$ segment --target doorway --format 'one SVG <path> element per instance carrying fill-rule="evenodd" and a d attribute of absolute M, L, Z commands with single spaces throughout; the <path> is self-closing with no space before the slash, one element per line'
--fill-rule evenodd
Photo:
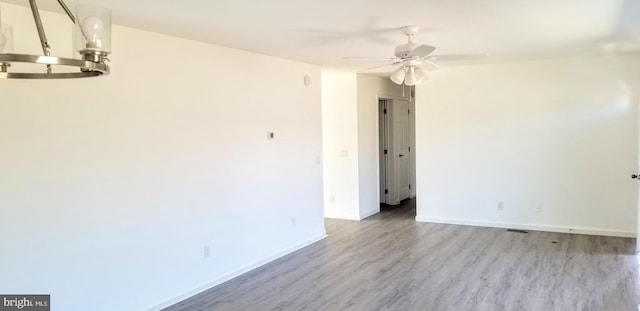
<path fill-rule="evenodd" d="M 415 197 L 415 158 L 414 154 L 415 136 L 415 124 L 412 112 L 412 100 L 405 98 L 378 98 L 379 122 L 379 155 L 380 185 L 380 202 L 389 205 L 396 205 L 406 199 Z"/>

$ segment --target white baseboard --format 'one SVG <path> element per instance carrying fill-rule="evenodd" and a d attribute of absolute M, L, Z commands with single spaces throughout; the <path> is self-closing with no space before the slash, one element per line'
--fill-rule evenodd
<path fill-rule="evenodd" d="M 327 218 L 337 219 L 350 220 L 360 220 L 360 217 L 357 215 L 350 214 L 332 213 L 325 213 L 324 217 Z"/>
<path fill-rule="evenodd" d="M 597 228 L 572 227 L 560 226 L 553 226 L 533 224 L 511 223 L 480 221 L 469 219 L 456 219 L 442 218 L 422 217 L 416 216 L 416 222 L 422 222 L 439 223 L 448 224 L 474 226 L 527 230 L 566 233 L 604 236 L 625 237 L 636 238 L 636 233 L 632 231 L 625 231 Z"/>
<path fill-rule="evenodd" d="M 147 309 L 147 311 L 158 311 L 168 307 L 202 292 L 225 282 L 234 278 L 257 268 L 275 260 L 321 240 L 327 237 L 326 232 L 324 234 L 309 240 L 298 245 L 276 253 L 261 260 L 256 261 L 234 272 L 228 274 L 211 282 L 196 288 L 151 308 Z"/>
<path fill-rule="evenodd" d="M 364 213 L 360 215 L 345 214 L 337 213 L 325 213 L 324 217 L 327 218 L 337 219 L 350 220 L 354 220 L 359 221 L 366 218 L 371 216 L 380 212 L 379 210 L 373 210 Z"/>
<path fill-rule="evenodd" d="M 374 210 L 366 212 L 362 214 L 361 215 L 359 220 L 361 220 L 371 216 L 379 213 L 380 212 L 379 208 L 378 210 Z"/>

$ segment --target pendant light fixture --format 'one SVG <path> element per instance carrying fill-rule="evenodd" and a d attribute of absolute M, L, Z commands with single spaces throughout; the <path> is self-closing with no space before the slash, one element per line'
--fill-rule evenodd
<path fill-rule="evenodd" d="M 111 50 L 111 13 L 108 9 L 90 5 L 80 5 L 76 7 L 76 16 L 71 12 L 63 0 L 56 0 L 75 26 L 75 49 L 81 55 L 81 59 L 57 57 L 51 55 L 51 47 L 47 39 L 38 8 L 35 0 L 29 0 L 30 6 L 41 43 L 43 55 L 14 54 L 13 47 L 13 37 L 11 27 L 0 22 L 0 78 L 35 79 L 60 79 L 93 77 L 109 74 L 109 67 L 106 63 Z M 41 65 L 40 71 L 12 71 L 11 65 L 15 63 L 21 63 Z M 59 67 L 70 67 L 76 70 L 61 71 Z"/>

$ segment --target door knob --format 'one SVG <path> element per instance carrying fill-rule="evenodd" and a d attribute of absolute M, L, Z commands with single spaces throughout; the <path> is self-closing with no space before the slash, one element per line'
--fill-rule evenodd
<path fill-rule="evenodd" d="M 399 157 L 403 157 L 404 155 L 403 154 L 399 154 Z"/>
<path fill-rule="evenodd" d="M 635 174 L 632 174 L 631 177 L 633 179 L 640 179 L 640 176 Z"/>

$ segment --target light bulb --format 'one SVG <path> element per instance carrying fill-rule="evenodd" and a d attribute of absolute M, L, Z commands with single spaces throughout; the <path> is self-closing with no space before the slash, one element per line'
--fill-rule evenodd
<path fill-rule="evenodd" d="M 109 10 L 98 6 L 88 5 L 78 5 L 76 8 L 76 16 L 77 20 L 76 25 L 75 46 L 77 51 L 83 55 L 105 55 L 111 53 L 111 14 Z"/>
<path fill-rule="evenodd" d="M 82 29 L 85 37 L 87 41 L 87 48 L 101 49 L 102 45 L 102 37 L 105 29 L 103 21 L 99 17 L 95 16 L 87 16 L 82 22 Z"/>

